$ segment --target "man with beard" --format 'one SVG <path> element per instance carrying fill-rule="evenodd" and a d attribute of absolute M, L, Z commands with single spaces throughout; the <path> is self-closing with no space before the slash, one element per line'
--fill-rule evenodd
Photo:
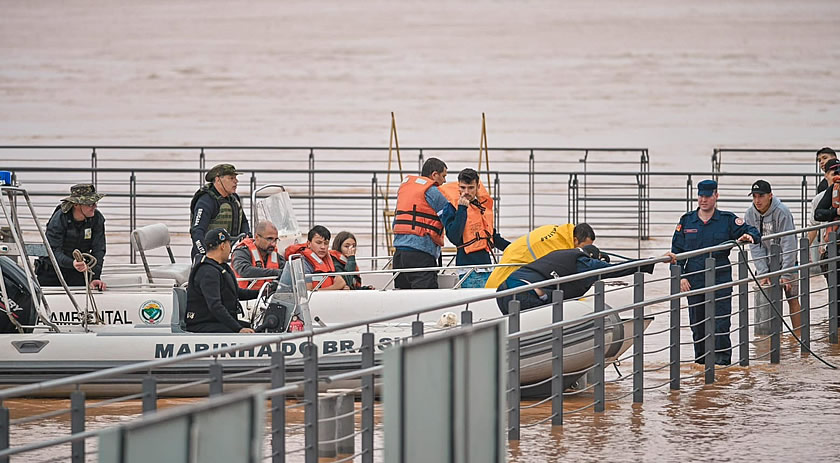
<path fill-rule="evenodd" d="M 249 237 L 242 240 L 233 251 L 231 259 L 236 278 L 262 278 L 260 279 L 245 280 L 237 281 L 240 288 L 260 290 L 267 281 L 272 280 L 280 276 L 286 261 L 276 250 L 276 245 L 278 237 L 278 230 L 270 221 L 261 221 L 256 225 L 254 238 Z"/>

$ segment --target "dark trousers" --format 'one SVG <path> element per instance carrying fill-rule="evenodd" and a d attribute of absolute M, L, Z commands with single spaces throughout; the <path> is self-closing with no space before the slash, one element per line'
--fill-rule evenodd
<path fill-rule="evenodd" d="M 46 269 L 39 269 L 36 275 L 40 286 L 44 287 L 61 286 L 61 284 L 56 274 L 52 269 L 51 265 Z M 84 287 L 86 284 L 84 273 L 72 269 L 70 270 L 63 270 L 62 274 L 68 286 L 80 286 Z M 91 280 L 93 279 L 93 275 L 91 275 Z"/>
<path fill-rule="evenodd" d="M 437 275 L 437 271 L 425 271 L 423 272 L 404 272 L 399 274 L 395 280 L 395 287 L 399 289 L 438 289 Z M 436 258 L 429 254 L 421 251 L 412 251 L 396 249 L 393 259 L 393 269 L 405 269 L 431 267 L 437 266 L 437 262 Z"/>
<path fill-rule="evenodd" d="M 715 352 L 714 361 L 718 364 L 727 365 L 731 363 L 731 341 L 729 332 L 731 325 L 731 288 L 715 291 Z M 688 296 L 689 310 L 689 316 L 694 343 L 695 363 L 705 363 L 705 313 L 705 295 Z M 692 289 L 700 289 L 693 286 Z"/>
<path fill-rule="evenodd" d="M 515 299 L 520 301 L 520 311 L 524 311 L 536 307 L 552 303 L 550 292 L 547 301 L 541 300 L 534 290 L 529 290 L 518 294 L 498 297 L 496 299 L 497 304 L 501 312 L 506 315 L 509 313 L 508 308 L 510 301 Z M 504 282 L 498 287 L 497 292 L 508 289 L 508 283 Z"/>
<path fill-rule="evenodd" d="M 219 322 L 209 322 L 188 326 L 185 331 L 197 333 L 235 333 L 226 325 Z M 250 323 L 242 320 L 237 320 L 242 328 L 251 328 Z"/>

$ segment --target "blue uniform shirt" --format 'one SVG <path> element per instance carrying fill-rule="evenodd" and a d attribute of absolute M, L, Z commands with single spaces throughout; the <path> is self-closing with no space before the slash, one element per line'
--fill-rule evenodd
<path fill-rule="evenodd" d="M 699 209 L 682 215 L 672 239 L 671 252 L 677 254 L 685 252 L 718 245 L 729 240 L 736 240 L 746 233 L 752 236 L 756 244 L 760 242 L 761 236 L 759 231 L 731 212 L 716 209 L 712 217 L 705 223 L 698 217 Z M 678 261 L 682 269 L 682 274 L 694 273 L 685 277 L 694 288 L 702 287 L 706 281 L 702 271 L 705 267 L 705 260 L 710 254 L 705 254 Z M 730 250 L 711 253 L 711 257 L 716 258 L 716 283 L 728 282 L 732 280 L 730 263 L 729 258 Z"/>

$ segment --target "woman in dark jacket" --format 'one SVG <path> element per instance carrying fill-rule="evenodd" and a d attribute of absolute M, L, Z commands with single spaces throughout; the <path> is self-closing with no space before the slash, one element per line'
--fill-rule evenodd
<path fill-rule="evenodd" d="M 336 235 L 333 241 L 330 253 L 332 257 L 336 272 L 349 272 L 358 271 L 358 266 L 355 259 L 356 247 L 357 242 L 355 237 L 351 232 L 343 231 Z M 355 290 L 360 289 L 375 289 L 371 286 L 362 286 L 361 277 L 358 275 L 343 275 L 349 289 Z"/>

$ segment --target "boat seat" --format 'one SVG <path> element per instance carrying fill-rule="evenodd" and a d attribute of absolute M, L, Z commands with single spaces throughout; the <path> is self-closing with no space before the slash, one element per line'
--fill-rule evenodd
<path fill-rule="evenodd" d="M 185 318 L 187 302 L 187 293 L 186 288 L 180 287 L 173 287 L 173 311 L 171 324 L 172 332 L 175 333 L 181 333 L 185 332 Z"/>
<path fill-rule="evenodd" d="M 139 228 L 132 231 L 132 236 L 140 254 L 143 265 L 150 283 L 155 283 L 154 278 L 171 279 L 175 280 L 176 285 L 181 285 L 187 282 L 190 270 L 190 264 L 186 263 L 176 263 L 170 245 L 170 236 L 166 224 L 158 223 Z M 170 260 L 169 264 L 150 266 L 145 252 L 157 249 L 165 246 Z"/>

